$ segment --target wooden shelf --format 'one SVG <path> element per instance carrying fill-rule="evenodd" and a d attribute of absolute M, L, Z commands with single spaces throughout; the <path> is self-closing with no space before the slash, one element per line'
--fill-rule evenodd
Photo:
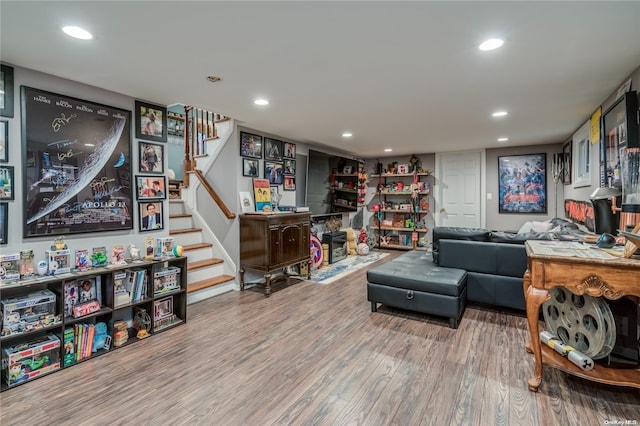
<path fill-rule="evenodd" d="M 376 177 L 381 177 L 385 178 L 394 177 L 412 177 L 414 176 L 413 172 L 408 174 L 381 174 L 383 175 L 376 174 L 370 175 L 371 178 Z M 433 174 L 429 173 L 418 173 L 417 176 L 430 176 Z"/>

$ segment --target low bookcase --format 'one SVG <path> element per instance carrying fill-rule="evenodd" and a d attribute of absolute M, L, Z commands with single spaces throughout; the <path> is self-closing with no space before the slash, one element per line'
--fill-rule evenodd
<path fill-rule="evenodd" d="M 138 335 L 141 328 L 145 330 L 139 337 L 152 335 L 185 323 L 187 319 L 187 261 L 186 257 L 173 257 L 165 259 L 134 262 L 124 265 L 101 267 L 58 275 L 41 277 L 0 285 L 0 342 L 1 376 L 0 391 L 4 391 L 32 380 L 139 341 Z"/>

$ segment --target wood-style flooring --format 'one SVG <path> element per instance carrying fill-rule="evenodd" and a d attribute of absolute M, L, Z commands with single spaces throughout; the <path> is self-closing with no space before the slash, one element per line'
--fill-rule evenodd
<path fill-rule="evenodd" d="M 524 351 L 528 333 L 524 314 L 468 306 L 457 331 L 449 328 L 447 319 L 409 313 L 382 307 L 374 314 L 366 297 L 366 268 L 328 285 L 300 282 L 276 291 L 268 299 L 257 291 L 231 292 L 190 306 L 187 324 L 20 386 L 0 394 L 0 425 L 412 425 L 575 425 L 640 424 L 640 390 L 596 384 L 545 367 L 542 387 L 538 393 L 529 392 L 526 381 L 533 376 L 534 357 Z M 377 264 L 386 262 L 403 252 L 393 252 Z"/>

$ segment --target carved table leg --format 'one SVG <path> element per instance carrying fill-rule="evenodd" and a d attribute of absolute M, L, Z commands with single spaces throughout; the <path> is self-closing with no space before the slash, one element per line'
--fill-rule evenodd
<path fill-rule="evenodd" d="M 264 275 L 265 281 L 265 289 L 264 291 L 265 297 L 270 297 L 271 293 L 271 274 L 266 274 Z"/>
<path fill-rule="evenodd" d="M 530 391 L 537 392 L 542 380 L 542 355 L 540 338 L 539 333 L 539 311 L 541 304 L 545 302 L 549 297 L 549 291 L 536 288 L 530 285 L 527 289 L 526 296 L 526 304 L 527 320 L 531 339 L 530 343 L 527 347 L 527 351 L 532 350 L 535 358 L 535 376 L 527 382 Z"/>
<path fill-rule="evenodd" d="M 240 290 L 243 291 L 244 291 L 245 284 L 244 280 L 244 276 L 245 270 L 244 268 L 240 268 L 239 270 L 240 274 Z"/>

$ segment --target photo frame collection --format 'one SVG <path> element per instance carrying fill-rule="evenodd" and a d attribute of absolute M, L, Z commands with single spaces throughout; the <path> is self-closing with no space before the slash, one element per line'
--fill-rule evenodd
<path fill-rule="evenodd" d="M 523 213 L 530 214 L 547 212 L 547 182 L 546 153 L 533 154 L 506 156 L 498 156 L 499 208 L 499 213 Z"/>
<path fill-rule="evenodd" d="M 240 155 L 242 158 L 242 163 L 243 177 L 260 178 L 260 161 L 263 160 L 263 175 L 270 185 L 282 185 L 286 182 L 289 184 L 284 187 L 284 191 L 294 191 L 295 187 L 296 159 L 296 144 L 241 131 L 240 134 Z"/>
<path fill-rule="evenodd" d="M 167 181 L 165 175 L 164 148 L 167 141 L 169 128 L 169 115 L 167 107 L 137 100 L 135 100 L 135 130 L 138 141 L 138 170 L 141 174 L 135 176 L 135 191 L 138 204 L 138 232 L 150 232 L 164 229 L 164 205 L 162 201 L 167 199 Z M 173 116 L 172 128 L 175 134 L 177 123 Z"/>

